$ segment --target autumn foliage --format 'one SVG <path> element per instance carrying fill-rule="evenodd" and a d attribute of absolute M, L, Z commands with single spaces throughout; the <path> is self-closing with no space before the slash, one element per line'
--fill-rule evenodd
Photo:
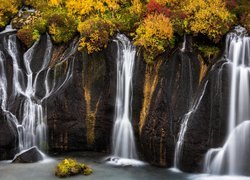
<path fill-rule="evenodd" d="M 233 17 L 230 13 L 226 8 L 226 3 L 221 0 L 193 0 L 191 1 L 187 1 L 187 2 L 183 8 L 183 10 L 186 14 L 186 18 L 184 20 L 185 30 L 187 33 L 200 34 L 198 33 L 203 34 L 207 36 L 212 40 L 216 42 L 218 42 L 223 35 L 228 31 L 233 23 Z"/>
<path fill-rule="evenodd" d="M 239 23 L 250 29 L 249 20 L 249 0 L 243 0 L 239 1 L 233 0 L 21 0 L 0 0 L 0 28 L 5 26 L 18 11 L 19 7 L 22 6 L 21 2 L 26 6 L 32 7 L 38 11 L 40 16 L 34 15 L 34 20 L 27 23 L 23 23 L 22 27 L 18 27 L 18 36 L 27 46 L 31 46 L 43 33 L 48 32 L 51 36 L 54 43 L 64 43 L 68 42 L 76 35 L 80 35 L 79 49 L 92 53 L 99 51 L 106 47 L 109 41 L 115 32 L 120 32 L 125 33 L 134 39 L 134 44 L 143 50 L 146 62 L 151 62 L 168 48 L 173 45 L 174 40 L 185 34 L 195 35 L 202 35 L 216 44 L 220 41 L 222 37 L 234 24 Z"/>
<path fill-rule="evenodd" d="M 143 47 L 145 51 L 144 54 L 145 57 L 148 62 L 152 62 L 155 57 L 161 53 L 164 52 L 165 48 L 167 48 L 169 44 L 169 42 L 173 36 L 173 32 L 172 25 L 169 18 L 165 16 L 162 14 L 151 14 L 153 15 L 148 15 L 144 20 L 142 24 L 137 28 L 136 33 L 134 40 L 135 40 L 135 45 L 137 45 Z"/>
<path fill-rule="evenodd" d="M 169 9 L 166 7 L 160 4 L 154 0 L 150 0 L 150 1 L 147 6 L 147 12 L 150 13 L 155 13 L 164 14 L 164 15 L 169 17 L 170 15 L 170 9 Z"/>
<path fill-rule="evenodd" d="M 106 48 L 109 40 L 109 37 L 112 36 L 113 32 L 114 32 L 113 29 L 111 22 L 108 21 L 101 18 L 97 16 L 93 17 L 91 17 L 83 22 L 79 23 L 78 28 L 79 33 L 80 31 L 81 37 L 80 44 L 79 48 L 81 49 L 86 48 L 89 54 L 90 53 L 91 53 L 99 51 L 103 49 L 104 48 Z"/>
<path fill-rule="evenodd" d="M 0 28 L 6 26 L 9 22 L 11 17 L 13 17 L 18 11 L 19 6 L 20 8 L 21 2 L 20 0 L 0 0 Z"/>

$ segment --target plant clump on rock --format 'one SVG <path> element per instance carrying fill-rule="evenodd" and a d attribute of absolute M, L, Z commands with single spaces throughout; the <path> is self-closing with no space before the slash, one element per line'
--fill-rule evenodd
<path fill-rule="evenodd" d="M 80 174 L 87 175 L 85 176 L 92 174 L 93 172 L 92 168 L 91 168 L 86 165 L 82 163 L 77 162 L 76 160 L 70 159 L 64 159 L 64 160 L 58 163 L 55 170 L 55 174 L 56 176 L 61 178 L 66 177 L 72 176 Z"/>

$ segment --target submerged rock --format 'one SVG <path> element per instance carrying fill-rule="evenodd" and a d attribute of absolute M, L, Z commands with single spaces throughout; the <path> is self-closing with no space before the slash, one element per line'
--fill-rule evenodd
<path fill-rule="evenodd" d="M 16 155 L 12 162 L 13 163 L 32 163 L 37 162 L 43 160 L 43 156 L 41 152 L 39 151 L 37 147 L 33 147 L 27 150 L 25 150 Z"/>

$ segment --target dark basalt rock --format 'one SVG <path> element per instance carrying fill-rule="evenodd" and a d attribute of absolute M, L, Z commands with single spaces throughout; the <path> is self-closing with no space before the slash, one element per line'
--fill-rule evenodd
<path fill-rule="evenodd" d="M 50 152 L 74 151 L 85 150 L 108 151 L 110 147 L 110 139 L 112 130 L 114 110 L 115 109 L 116 71 L 115 59 L 116 55 L 115 44 L 111 43 L 107 49 L 101 52 L 90 55 L 78 52 L 70 59 L 74 59 L 74 65 L 72 78 L 70 82 L 54 95 L 47 100 L 49 137 L 49 144 Z"/>
<path fill-rule="evenodd" d="M 83 150 L 86 143 L 86 136 L 85 113 L 85 104 L 81 89 L 81 69 L 82 65 L 79 61 L 80 54 L 76 55 L 69 60 L 71 61 L 75 58 L 72 77 L 61 89 L 47 99 L 45 104 L 47 107 L 47 120 L 49 136 L 48 135 L 49 147 L 49 152 L 56 152 L 78 150 Z M 59 80 L 64 78 L 64 74 L 59 75 Z M 65 68 L 65 72 L 69 70 L 62 66 L 62 68 Z M 52 75 L 51 79 L 55 78 Z M 55 69 L 52 70 L 56 71 Z"/>
<path fill-rule="evenodd" d="M 141 156 L 142 160 L 144 158 L 143 151 L 144 151 L 141 146 L 141 141 L 139 127 L 141 112 L 143 106 L 144 94 L 145 73 L 146 71 L 147 65 L 145 61 L 143 60 L 142 53 L 138 52 L 134 63 L 133 77 L 132 82 L 133 93 L 132 96 L 132 115 L 131 122 L 133 126 L 135 137 L 136 145 L 139 156 Z"/>
<path fill-rule="evenodd" d="M 209 149 L 223 146 L 223 142 L 225 141 L 227 130 L 227 124 L 229 104 L 229 99 L 230 81 L 229 70 L 230 66 L 227 62 L 222 60 L 216 63 L 210 71 L 206 79 L 204 80 L 203 85 L 197 94 L 196 100 L 197 99 L 201 98 L 199 104 L 195 110 L 194 110 L 189 119 L 183 145 L 181 158 L 179 169 L 190 172 L 198 171 L 202 171 L 205 155 L 208 150 Z"/>
<path fill-rule="evenodd" d="M 15 156 L 12 162 L 13 163 L 33 163 L 43 160 L 43 156 L 41 152 L 39 151 L 37 147 L 33 147 L 27 150 L 23 150 L 25 151 L 21 152 Z"/>
<path fill-rule="evenodd" d="M 168 167 L 172 166 L 174 154 L 175 145 L 178 135 L 182 118 L 184 114 L 188 112 L 193 98 L 199 82 L 200 68 L 199 62 L 192 52 L 182 52 L 178 50 L 169 58 L 163 56 L 163 63 L 160 68 L 158 81 L 151 101 L 149 105 L 149 110 L 141 134 L 141 144 L 143 153 L 147 161 L 154 165 Z"/>
<path fill-rule="evenodd" d="M 49 79 L 50 84 L 56 78 L 56 89 L 63 82 L 72 65 L 72 72 L 70 80 L 49 97 L 42 102 L 47 115 L 48 133 L 48 145 L 50 153 L 85 150 L 96 151 L 109 151 L 112 131 L 115 106 L 116 84 L 116 59 L 117 47 L 115 42 L 111 42 L 107 48 L 101 52 L 90 55 L 84 53 L 76 52 L 62 61 L 61 63 L 60 58 L 65 55 L 65 51 L 69 51 L 71 47 L 70 45 L 60 48 L 56 46 L 51 47 L 48 43 L 48 36 L 44 35 L 40 41 L 36 44 L 35 49 L 31 63 L 31 68 L 35 71 L 41 67 L 42 60 L 47 57 L 53 59 L 50 64 L 51 72 Z M 183 52 L 179 50 L 175 51 L 169 58 L 165 53 L 152 65 L 147 65 L 143 60 L 141 56 L 137 54 L 134 68 L 133 87 L 132 121 L 136 140 L 139 153 L 145 160 L 154 165 L 168 167 L 172 167 L 175 147 L 178 137 L 183 116 L 187 113 L 192 106 L 192 102 L 195 96 L 200 96 L 197 92 L 197 88 L 199 84 L 200 70 L 200 64 L 193 52 L 187 46 L 187 51 Z M 217 107 L 215 102 L 212 106 L 208 98 L 212 97 L 216 103 L 219 99 L 216 92 L 211 94 L 212 88 L 215 87 L 217 74 L 208 76 L 211 82 L 208 83 L 201 105 L 190 119 L 190 127 L 187 132 L 183 148 L 183 152 L 185 157 L 182 161 L 182 169 L 188 171 L 201 167 L 201 161 L 204 153 L 209 147 L 213 147 L 221 142 L 224 136 L 222 129 L 224 120 L 219 121 L 220 116 L 215 111 Z M 9 131 L 3 130 L 4 133 L 12 133 L 9 140 L 0 140 L 0 149 L 4 152 L 12 148 L 13 152 L 7 155 L 0 155 L 0 159 L 13 156 L 17 140 L 17 133 L 14 131 Z M 39 98 L 34 97 L 34 101 L 38 101 L 40 97 L 44 96 L 45 91 L 40 83 L 44 83 L 46 73 L 42 73 L 39 78 L 37 87 L 40 91 L 35 95 Z M 22 101 L 22 97 L 16 97 L 15 103 L 9 105 L 12 112 L 17 112 L 18 108 Z M 153 86 L 152 93 L 144 94 L 147 87 Z M 146 115 L 141 127 L 141 120 L 143 115 L 142 110 L 144 110 Z M 212 107 L 214 114 L 208 113 L 206 110 Z M 51 55 L 45 53 L 47 48 L 51 49 Z M 11 68 L 9 68 L 9 81 L 11 82 Z M 23 49 L 19 47 L 20 54 L 23 54 Z M 206 139 L 211 136 L 211 142 Z M 5 49 L 1 44 L 0 49 Z M 152 96 L 149 98 L 144 96 L 148 95 Z M 21 55 L 19 62 L 22 62 Z M 229 87 L 223 85 L 225 89 Z M 148 101 L 143 101 L 146 97 Z M 210 124 L 209 128 L 205 124 Z M 0 125 L 0 135 L 2 129 Z M 203 145 L 196 145 L 199 143 Z"/>
<path fill-rule="evenodd" d="M 0 107 L 0 160 L 3 160 L 12 159 L 17 152 L 18 150 L 18 134 L 15 126 L 14 123 L 12 123 L 10 119 L 12 117 L 9 117 L 9 120 L 7 120 L 6 115 L 2 110 Z"/>

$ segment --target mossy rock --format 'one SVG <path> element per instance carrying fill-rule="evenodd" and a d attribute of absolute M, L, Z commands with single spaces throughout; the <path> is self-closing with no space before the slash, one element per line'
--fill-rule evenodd
<path fill-rule="evenodd" d="M 83 174 L 87 176 L 88 175 L 92 174 L 93 172 L 92 168 L 89 167 L 85 165 L 84 169 L 83 170 Z"/>
<path fill-rule="evenodd" d="M 66 177 L 72 176 L 80 174 L 87 175 L 85 176 L 92 174 L 93 172 L 93 170 L 89 167 L 86 165 L 82 163 L 77 162 L 76 160 L 70 159 L 64 159 L 64 160 L 58 163 L 55 170 L 55 174 L 56 176 L 61 178 Z"/>
<path fill-rule="evenodd" d="M 12 21 L 12 27 L 16 29 L 20 29 L 25 26 L 31 24 L 37 20 L 37 19 L 41 17 L 41 13 L 38 11 L 33 11 L 35 12 L 24 10 L 21 11 L 16 15 Z"/>

